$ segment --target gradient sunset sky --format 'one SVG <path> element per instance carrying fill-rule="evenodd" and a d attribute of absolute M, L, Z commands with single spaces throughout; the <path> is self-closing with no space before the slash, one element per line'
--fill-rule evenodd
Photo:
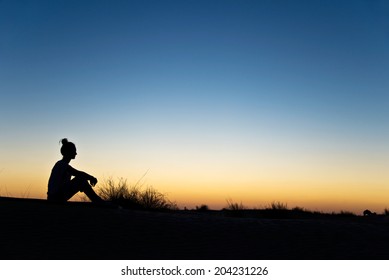
<path fill-rule="evenodd" d="M 59 139 L 66 137 L 77 145 L 78 155 L 71 165 L 94 175 L 99 179 L 125 177 L 131 185 L 135 183 L 147 172 L 142 181 L 165 193 L 181 207 L 206 204 L 214 210 L 224 207 L 228 198 L 250 207 L 260 207 L 276 201 L 313 210 L 332 211 L 347 210 L 359 212 L 367 208 L 379 212 L 389 205 L 389 1 L 324 1 L 243 0 L 75 1 L 69 0 L 25 1 L 1 0 L 0 8 L 0 195 L 45 198 L 51 168 L 61 157 Z"/>

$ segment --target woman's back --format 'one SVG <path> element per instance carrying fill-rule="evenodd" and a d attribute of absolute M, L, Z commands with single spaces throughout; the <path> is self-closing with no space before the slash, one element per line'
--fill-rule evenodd
<path fill-rule="evenodd" d="M 48 195 L 53 195 L 59 192 L 65 185 L 71 181 L 71 175 L 69 172 L 69 165 L 66 161 L 62 159 L 57 162 L 52 169 L 48 184 Z"/>

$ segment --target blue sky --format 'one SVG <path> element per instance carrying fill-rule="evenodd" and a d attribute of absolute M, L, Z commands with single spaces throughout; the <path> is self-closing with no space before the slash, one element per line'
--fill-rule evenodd
<path fill-rule="evenodd" d="M 223 173 L 248 166 L 253 170 L 243 175 L 242 186 L 252 174 L 254 184 L 262 167 L 274 158 L 275 165 L 291 170 L 307 156 L 313 164 L 327 160 L 330 167 L 342 153 L 350 155 L 341 167 L 345 168 L 352 162 L 364 166 L 366 158 L 371 158 L 378 165 L 388 167 L 389 113 L 389 4 L 384 1 L 109 1 L 4 1 L 0 2 L 0 102 L 1 153 L 0 166 L 4 180 L 3 185 L 14 187 L 7 174 L 48 162 L 47 169 L 58 156 L 58 140 L 66 136 L 84 149 L 80 155 L 80 165 L 102 176 L 112 173 L 119 176 L 139 177 L 146 170 L 150 170 L 149 179 L 156 187 L 177 184 L 185 185 L 184 181 L 169 182 L 177 173 L 202 177 L 202 170 L 192 175 L 195 166 L 215 166 L 225 164 L 231 168 L 220 169 L 213 179 L 223 185 Z M 42 168 L 27 176 L 34 189 L 41 188 L 42 183 L 35 183 L 35 176 L 45 182 L 48 173 Z M 127 170 L 140 170 L 134 174 Z"/>

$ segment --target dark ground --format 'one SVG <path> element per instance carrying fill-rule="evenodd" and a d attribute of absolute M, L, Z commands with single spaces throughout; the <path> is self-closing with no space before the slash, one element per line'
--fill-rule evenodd
<path fill-rule="evenodd" d="M 68 259 L 112 260 L 127 259 L 185 259 L 235 259 L 239 260 L 250 259 L 284 260 L 285 259 L 314 260 L 339 259 L 389 259 L 389 218 L 384 216 L 369 217 L 282 219 L 244 218 L 227 217 L 221 212 L 207 212 L 203 213 L 186 211 L 160 212 L 134 211 L 109 207 L 98 207 L 88 203 L 51 204 L 41 200 L 0 198 L 0 259 L 57 259 L 61 260 Z"/>

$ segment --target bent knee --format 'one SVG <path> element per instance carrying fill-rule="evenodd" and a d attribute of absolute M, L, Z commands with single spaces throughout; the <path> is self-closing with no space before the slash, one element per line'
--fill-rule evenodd
<path fill-rule="evenodd" d="M 85 178 L 75 177 L 73 180 L 74 184 L 78 186 L 76 187 L 81 191 L 83 191 L 88 188 L 92 188 L 91 187 L 88 181 L 89 180 L 83 179 Z"/>

